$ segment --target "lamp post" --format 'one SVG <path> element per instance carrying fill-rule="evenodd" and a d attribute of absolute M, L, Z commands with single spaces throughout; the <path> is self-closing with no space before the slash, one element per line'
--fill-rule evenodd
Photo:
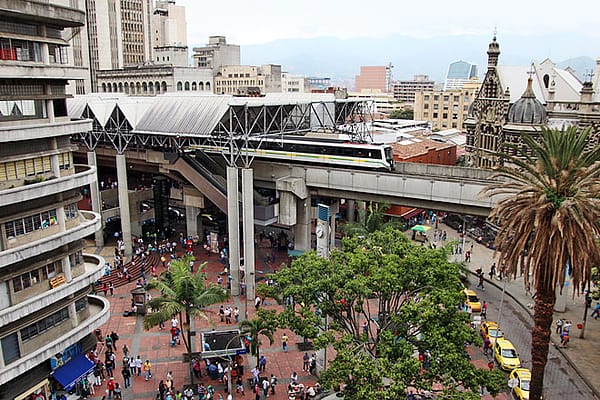
<path fill-rule="evenodd" d="M 229 353 L 229 347 L 233 340 L 241 337 L 241 334 L 238 333 L 238 334 L 234 336 L 230 339 L 225 347 L 225 352 L 228 357 L 229 361 L 229 364 L 227 368 L 227 387 L 228 393 L 232 395 L 232 399 L 233 397 L 232 387 L 231 376 L 232 364 L 231 356 Z"/>
<path fill-rule="evenodd" d="M 507 276 L 502 275 L 503 283 L 503 287 L 502 289 L 500 303 L 497 322 L 498 328 L 500 329 L 501 327 L 500 322 L 501 324 L 503 305 L 506 288 L 507 280 Z"/>
<path fill-rule="evenodd" d="M 591 305 L 592 301 L 592 299 L 590 293 L 590 283 L 588 280 L 588 288 L 585 292 L 584 305 L 584 312 L 583 317 L 582 328 L 580 333 L 579 338 L 583 339 L 584 337 L 588 311 Z"/>

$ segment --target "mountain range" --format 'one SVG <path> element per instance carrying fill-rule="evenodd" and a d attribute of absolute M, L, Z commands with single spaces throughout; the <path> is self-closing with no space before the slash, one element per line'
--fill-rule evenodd
<path fill-rule="evenodd" d="M 393 64 L 393 79 L 412 79 L 415 74 L 426 74 L 437 82 L 443 82 L 449 64 L 460 59 L 477 64 L 480 79 L 484 77 L 487 66 L 487 49 L 492 37 L 483 35 L 459 35 L 429 38 L 417 38 L 399 35 L 382 38 L 366 38 L 342 39 L 331 37 L 324 37 L 309 39 L 284 39 L 262 44 L 244 45 L 241 49 L 241 60 L 244 65 L 278 64 L 282 65 L 283 70 L 296 75 L 330 77 L 335 84 L 343 83 L 353 85 L 354 77 L 360 73 L 360 66 Z M 574 34 L 557 33 L 535 36 L 502 35 L 497 38 L 501 51 L 499 65 L 527 65 L 534 61 L 541 62 L 548 57 L 562 68 L 569 66 L 574 69 L 580 78 L 593 70 L 596 56 L 600 54 L 600 50 L 592 38 Z"/>

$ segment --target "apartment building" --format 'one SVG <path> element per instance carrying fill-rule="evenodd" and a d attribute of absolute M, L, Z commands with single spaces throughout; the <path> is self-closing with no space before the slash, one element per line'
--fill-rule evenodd
<path fill-rule="evenodd" d="M 467 119 L 469 108 L 476 96 L 481 86 L 477 80 L 473 80 L 464 84 L 462 89 L 458 90 L 440 91 L 424 91 L 415 93 L 414 110 L 414 118 L 417 120 L 422 120 L 431 121 L 433 131 L 454 128 L 462 130 L 464 121 Z"/>
<path fill-rule="evenodd" d="M 68 58 L 68 42 L 63 37 L 63 31 L 84 26 L 86 11 L 72 7 L 76 2 L 65 0 L 39 1 L 21 0 L 17 1 L 0 1 L 0 93 L 0 219 L 0 399 L 50 398 L 50 386 L 70 388 L 77 383 L 65 378 L 65 371 L 86 373 L 92 365 L 84 354 L 97 344 L 93 332 L 109 319 L 109 303 L 104 299 L 90 294 L 94 283 L 101 277 L 104 261 L 101 257 L 83 253 L 84 239 L 101 229 L 100 214 L 77 210 L 83 187 L 98 185 L 95 167 L 73 164 L 71 136 L 93 129 L 91 121 L 70 119 L 67 115 L 65 88 L 69 80 L 79 81 L 87 77 L 87 69 L 75 66 Z"/>
<path fill-rule="evenodd" d="M 219 94 L 242 95 L 249 94 L 256 95 L 268 93 L 280 93 L 282 90 L 282 74 L 280 65 L 268 64 L 260 66 L 232 65 L 222 66 L 217 74 L 214 78 L 214 93 Z"/>
<path fill-rule="evenodd" d="M 393 88 L 393 94 L 394 98 L 402 102 L 409 103 L 414 103 L 416 94 L 417 93 L 425 91 L 430 91 L 434 90 L 434 81 L 430 80 L 428 75 L 415 75 L 412 80 L 403 80 L 395 81 L 392 86 Z"/>

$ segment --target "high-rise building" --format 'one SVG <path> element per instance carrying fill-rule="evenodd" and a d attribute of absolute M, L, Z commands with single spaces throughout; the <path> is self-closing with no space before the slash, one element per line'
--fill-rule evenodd
<path fill-rule="evenodd" d="M 95 330 L 108 320 L 110 307 L 107 300 L 90 294 L 94 283 L 102 276 L 104 261 L 100 256 L 84 254 L 84 239 L 101 230 L 100 214 L 78 210 L 78 203 L 84 196 L 97 195 L 97 176 L 95 167 L 73 164 L 71 136 L 92 130 L 91 120 L 70 120 L 67 113 L 65 88 L 69 80 L 86 79 L 86 70 L 72 65 L 64 36 L 74 28 L 82 27 L 85 22 L 85 10 L 72 7 L 77 1 L 63 0 L 35 1 L 0 1 L 0 40 L 2 44 L 0 78 L 0 128 L 2 132 L 0 136 L 0 399 L 50 398 L 50 379 L 55 379 L 67 388 L 75 384 L 73 380 L 90 371 L 93 365 L 84 354 L 96 346 Z"/>
<path fill-rule="evenodd" d="M 204 47 L 193 48 L 193 66 L 200 68 L 211 68 L 214 74 L 218 73 L 221 67 L 226 66 L 233 66 L 240 65 L 240 46 L 238 45 L 227 44 L 225 36 L 209 36 L 209 43 Z"/>
<path fill-rule="evenodd" d="M 153 27 L 154 31 L 153 40 L 153 47 L 176 46 L 182 47 L 187 45 L 187 31 L 185 7 L 181 6 L 177 6 L 175 0 L 157 0 L 155 6 L 153 18 Z"/>
<path fill-rule="evenodd" d="M 477 65 L 463 61 L 457 61 L 450 64 L 447 72 L 443 90 L 445 91 L 450 90 L 461 89 L 465 83 L 469 82 L 473 79 L 477 79 Z"/>
<path fill-rule="evenodd" d="M 88 35 L 90 54 L 90 71 L 92 91 L 98 91 L 96 74 L 98 70 L 105 70 L 118 69 L 125 66 L 134 65 L 146 62 L 152 59 L 152 19 L 153 15 L 152 0 L 86 0 Z"/>
<path fill-rule="evenodd" d="M 355 92 L 359 93 L 363 91 L 377 91 L 385 93 L 389 90 L 389 77 L 388 70 L 392 66 L 360 66 L 360 74 L 355 77 Z"/>

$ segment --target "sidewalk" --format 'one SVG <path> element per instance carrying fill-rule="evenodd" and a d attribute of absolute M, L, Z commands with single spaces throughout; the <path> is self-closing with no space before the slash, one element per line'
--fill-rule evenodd
<path fill-rule="evenodd" d="M 559 318 L 572 321 L 572 325 L 569 345 L 565 349 L 558 347 L 560 341 L 558 335 L 552 334 L 551 340 L 558 350 L 599 398 L 600 384 L 597 379 L 595 368 L 600 364 L 600 322 L 589 317 L 593 309 L 589 308 L 584 339 L 579 338 L 581 331 L 576 326 L 583 322 L 584 300 L 583 294 L 573 297 L 572 285 L 567 285 L 563 290 L 562 299 L 566 304 L 565 312 L 554 312 L 554 322 Z M 486 284 L 491 284 L 501 289 L 503 284 L 498 280 L 490 281 L 488 273 L 493 262 L 499 265 L 498 260 L 493 257 L 495 251 L 477 243 L 473 238 L 467 237 L 465 246 L 467 250 L 473 243 L 471 262 L 466 264 L 472 273 L 479 268 L 483 269 Z M 506 285 L 506 295 L 514 300 L 528 313 L 533 317 L 533 309 L 534 299 L 526 294 L 522 276 L 508 281 Z M 440 224 L 438 230 L 445 230 L 448 236 L 447 241 L 460 240 L 458 232 L 444 224 Z M 456 260 L 460 261 L 464 260 L 464 250 L 463 254 L 455 255 Z M 432 230 L 429 237 L 433 235 Z"/>

